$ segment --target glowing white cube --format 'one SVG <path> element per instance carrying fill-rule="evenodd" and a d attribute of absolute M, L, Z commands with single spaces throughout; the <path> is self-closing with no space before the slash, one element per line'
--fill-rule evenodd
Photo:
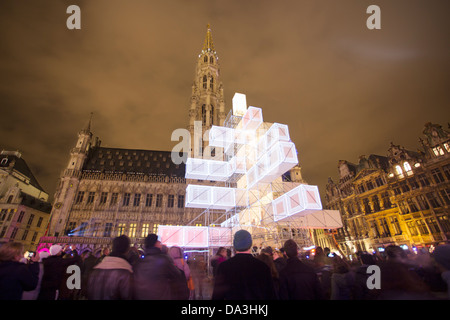
<path fill-rule="evenodd" d="M 322 206 L 319 191 L 317 186 L 311 185 L 301 185 L 301 186 L 303 190 L 305 202 L 305 209 L 310 209 L 321 210 Z"/>
<path fill-rule="evenodd" d="M 193 185 L 191 184 L 186 187 L 186 202 L 185 206 L 195 208 L 209 208 L 212 203 L 212 186 Z"/>
<path fill-rule="evenodd" d="M 225 181 L 230 177 L 231 173 L 231 167 L 229 163 L 227 162 L 221 161 L 209 160 L 208 163 L 208 169 L 209 167 L 207 180 L 220 181 Z"/>
<path fill-rule="evenodd" d="M 184 241 L 182 247 L 189 248 L 199 248 L 208 247 L 209 241 L 208 227 L 188 226 L 184 226 L 183 229 L 184 237 Z"/>
<path fill-rule="evenodd" d="M 233 143 L 234 143 L 234 129 L 226 127 L 216 126 L 213 125 L 210 129 L 209 134 L 209 145 L 213 147 L 222 147 L 226 149 Z"/>
<path fill-rule="evenodd" d="M 246 164 L 245 157 L 235 156 L 229 161 L 230 165 L 230 169 L 232 173 L 241 174 L 245 174 L 246 172 Z"/>
<path fill-rule="evenodd" d="M 284 194 L 272 201 L 272 205 L 273 217 L 274 221 L 277 221 L 285 218 L 289 215 L 288 213 L 287 200 Z"/>
<path fill-rule="evenodd" d="M 209 171 L 208 164 L 207 160 L 198 158 L 188 158 L 186 164 L 186 168 L 185 177 L 188 179 L 199 179 L 203 180 L 207 179 Z"/>
<path fill-rule="evenodd" d="M 300 184 L 299 186 L 291 190 L 284 195 L 285 198 L 286 196 L 287 210 L 289 215 L 292 215 L 300 212 L 304 210 L 305 210 L 306 205 L 305 201 L 306 202 L 304 190 Z"/>
<path fill-rule="evenodd" d="M 160 240 L 164 245 L 169 246 L 183 246 L 184 242 L 184 231 L 182 226 L 165 226 L 161 225 L 159 226 L 158 227 L 158 233 Z"/>
<path fill-rule="evenodd" d="M 246 95 L 244 94 L 239 93 L 235 93 L 232 100 L 233 111 L 233 115 L 242 117 L 246 113 L 247 109 Z"/>
<path fill-rule="evenodd" d="M 261 108 L 258 108 L 250 106 L 247 110 L 245 114 L 242 119 L 243 123 L 243 129 L 250 130 L 255 130 L 262 124 L 263 120 L 262 112 Z"/>
<path fill-rule="evenodd" d="M 274 123 L 265 134 L 267 147 L 268 148 L 272 147 L 276 142 L 281 141 L 290 141 L 290 138 L 288 126 L 283 124 L 275 123 Z"/>
<path fill-rule="evenodd" d="M 278 142 L 274 144 L 267 154 L 266 159 L 266 165 L 267 169 L 266 174 L 262 181 L 266 182 L 270 182 L 283 174 L 298 164 L 298 160 L 296 151 L 295 146 L 292 142 L 282 142 L 278 141 Z"/>
<path fill-rule="evenodd" d="M 211 208 L 216 209 L 222 209 L 227 210 L 232 208 L 236 206 L 235 193 L 235 189 L 233 188 L 221 187 L 211 187 L 212 189 L 212 201 Z"/>

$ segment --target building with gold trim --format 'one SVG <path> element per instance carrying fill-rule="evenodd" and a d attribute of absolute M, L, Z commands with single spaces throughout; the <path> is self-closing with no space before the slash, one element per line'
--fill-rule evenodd
<path fill-rule="evenodd" d="M 325 232 L 316 234 L 316 240 L 321 238 L 322 246 L 326 244 L 348 256 L 360 251 L 372 252 L 391 244 L 404 245 L 410 249 L 433 246 L 437 243 L 448 242 L 450 235 L 449 209 L 450 205 L 450 133 L 437 124 L 426 123 L 423 131 L 424 139 L 420 139 L 422 150 L 412 151 L 391 143 L 386 156 L 372 155 L 367 157 L 361 156 L 357 164 L 342 160 L 338 162 L 339 182 L 334 182 L 330 177 L 326 187 L 326 208 L 335 209 L 341 212 L 344 227 L 337 230 L 337 233 L 325 236 Z"/>
<path fill-rule="evenodd" d="M 210 212 L 202 215 L 202 210 L 184 207 L 187 182 L 185 178 L 185 163 L 175 164 L 171 157 L 171 151 L 126 149 L 102 147 L 99 138 L 93 139 L 91 118 L 87 124 L 78 134 L 77 141 L 71 150 L 68 162 L 62 173 L 55 194 L 47 236 L 41 238 L 41 246 L 49 246 L 54 243 L 66 243 L 78 245 L 79 249 L 89 248 L 93 250 L 110 245 L 113 237 L 124 234 L 131 238 L 132 243 L 142 244 L 147 233 L 157 233 L 158 225 L 208 225 L 222 216 L 223 212 Z M 214 150 L 208 150 L 206 141 L 195 141 L 196 126 L 201 126 L 200 139 L 212 125 L 223 126 L 226 117 L 223 87 L 220 75 L 219 59 L 213 43 L 211 29 L 208 25 L 204 44 L 197 60 L 189 110 L 188 130 L 191 138 L 191 153 L 193 157 L 213 155 Z M 295 181 L 302 181 L 301 167 L 295 167 L 286 177 Z"/>
<path fill-rule="evenodd" d="M 4 150 L 0 152 L 0 242 L 5 242 L 14 241 L 22 243 L 26 251 L 34 251 L 39 241 L 40 237 L 44 235 L 49 220 L 51 209 L 51 203 L 48 202 L 48 195 L 41 186 L 23 158 L 21 153 L 17 151 L 6 151 Z"/>

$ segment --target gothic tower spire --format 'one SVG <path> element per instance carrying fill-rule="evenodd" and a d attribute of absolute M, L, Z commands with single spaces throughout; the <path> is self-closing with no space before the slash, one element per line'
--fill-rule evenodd
<path fill-rule="evenodd" d="M 208 23 L 204 44 L 201 52 L 198 56 L 194 80 L 192 87 L 191 104 L 189 114 L 190 121 L 189 124 L 189 130 L 191 134 L 191 157 L 200 157 L 204 156 L 205 148 L 209 144 L 200 137 L 194 138 L 194 126 L 201 124 L 202 130 L 202 138 L 205 131 L 210 129 L 212 125 L 222 126 L 225 119 L 225 107 L 223 87 L 220 77 L 220 73 L 219 58 L 215 49 L 212 37 L 212 33 L 210 25 Z"/>
<path fill-rule="evenodd" d="M 206 35 L 204 44 L 202 52 L 206 52 L 210 51 L 214 52 L 214 46 L 212 38 L 211 28 L 209 23 L 207 26 L 207 33 Z"/>

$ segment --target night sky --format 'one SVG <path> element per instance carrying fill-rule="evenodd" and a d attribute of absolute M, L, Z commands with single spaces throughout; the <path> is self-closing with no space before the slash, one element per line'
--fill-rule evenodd
<path fill-rule="evenodd" d="M 357 163 L 360 155 L 386 155 L 391 141 L 413 151 L 419 148 L 418 140 L 426 122 L 440 123 L 445 129 L 450 121 L 450 2 L 446 0 L 413 1 L 351 0 L 283 1 L 223 0 L 219 1 L 179 0 L 155 1 L 146 0 L 34 1 L 1 0 L 0 8 L 0 149 L 20 151 L 44 189 L 53 197 L 60 174 L 68 163 L 70 149 L 75 145 L 78 131 L 84 127 L 93 111 L 92 132 L 102 140 L 102 146 L 134 149 L 171 150 L 177 143 L 170 140 L 172 130 L 187 127 L 192 84 L 198 55 L 202 49 L 207 23 L 211 24 L 214 43 L 219 58 L 227 112 L 232 107 L 231 101 L 235 92 L 247 94 L 247 104 L 262 108 L 265 121 L 289 124 L 292 141 L 296 144 L 303 175 L 309 184 L 318 185 L 323 197 L 328 176 L 338 180 L 337 161 L 346 160 Z M 376 3 L 381 9 L 381 30 L 368 30 L 366 7 Z M 68 30 L 66 8 L 74 3 L 81 8 L 81 30 Z"/>

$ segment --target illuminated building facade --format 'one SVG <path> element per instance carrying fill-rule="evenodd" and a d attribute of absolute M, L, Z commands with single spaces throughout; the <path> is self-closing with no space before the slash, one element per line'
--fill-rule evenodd
<path fill-rule="evenodd" d="M 57 187 L 47 235 L 41 239 L 42 246 L 49 246 L 53 243 L 70 243 L 94 249 L 110 245 L 112 237 L 124 234 L 131 238 L 132 243 L 142 243 L 147 233 L 157 233 L 159 225 L 178 226 L 182 225 L 199 226 L 206 226 L 217 220 L 217 216 L 223 214 L 212 209 L 208 215 L 201 214 L 203 210 L 185 207 L 186 199 L 186 188 L 190 180 L 185 177 L 186 163 L 175 164 L 171 157 L 171 151 L 139 150 L 102 147 L 99 139 L 94 139 L 90 122 L 79 132 L 77 141 L 71 151 L 67 166 L 62 173 Z M 215 151 L 210 149 L 206 154 L 207 139 L 204 139 L 205 132 L 213 126 L 222 126 L 226 118 L 224 97 L 217 52 L 215 51 L 210 27 L 208 26 L 204 44 L 201 52 L 198 57 L 192 89 L 188 128 L 191 138 L 191 151 L 194 157 L 215 157 Z M 294 182 L 302 181 L 300 166 L 295 166 L 287 177 Z M 195 138 L 196 124 L 201 126 L 201 136 L 198 142 Z M 205 180 L 204 185 L 211 183 Z"/>
<path fill-rule="evenodd" d="M 338 162 L 339 182 L 335 182 L 329 177 L 326 192 L 327 208 L 337 209 L 341 212 L 344 227 L 328 238 L 328 244 L 346 255 L 352 255 L 359 251 L 371 252 L 391 244 L 402 245 L 411 249 L 431 246 L 437 243 L 449 241 L 450 233 L 449 209 L 450 205 L 450 134 L 439 125 L 426 123 L 423 131 L 424 139 L 420 139 L 422 150 L 416 152 L 408 150 L 398 145 L 391 144 L 387 156 L 371 155 L 367 157 L 361 156 L 358 165 L 342 160 Z"/>
<path fill-rule="evenodd" d="M 252 235 L 254 246 L 264 246 L 281 247 L 287 239 L 294 238 L 302 248 L 312 245 L 307 229 L 326 228 L 334 229 L 342 227 L 340 213 L 336 210 L 322 210 L 318 187 L 301 183 L 296 183 L 283 178 L 284 173 L 294 168 L 299 163 L 295 144 L 291 141 L 288 126 L 280 123 L 271 123 L 264 121 L 262 109 L 253 106 L 247 107 L 245 94 L 236 93 L 233 99 L 233 109 L 225 121 L 225 126 L 212 126 L 209 132 L 209 146 L 219 149 L 214 159 L 189 157 L 186 164 L 186 178 L 191 180 L 186 189 L 186 207 L 205 209 L 202 215 L 209 216 L 212 210 L 223 211 L 218 219 L 208 219 L 214 226 L 197 227 L 187 226 L 162 226 L 160 235 L 164 243 L 182 243 L 186 246 L 200 246 L 207 248 L 222 246 L 232 246 L 232 233 L 241 229 L 247 229 Z M 286 234 L 283 230 L 294 230 L 298 234 Z M 206 180 L 216 183 L 207 185 L 199 183 Z"/>
<path fill-rule="evenodd" d="M 51 205 L 48 201 L 48 195 L 40 185 L 20 153 L 16 151 L 2 151 L 0 154 L 0 241 L 4 242 L 13 241 L 20 242 L 24 245 L 24 249 L 28 251 L 34 251 L 39 240 L 44 234 L 50 217 Z"/>

